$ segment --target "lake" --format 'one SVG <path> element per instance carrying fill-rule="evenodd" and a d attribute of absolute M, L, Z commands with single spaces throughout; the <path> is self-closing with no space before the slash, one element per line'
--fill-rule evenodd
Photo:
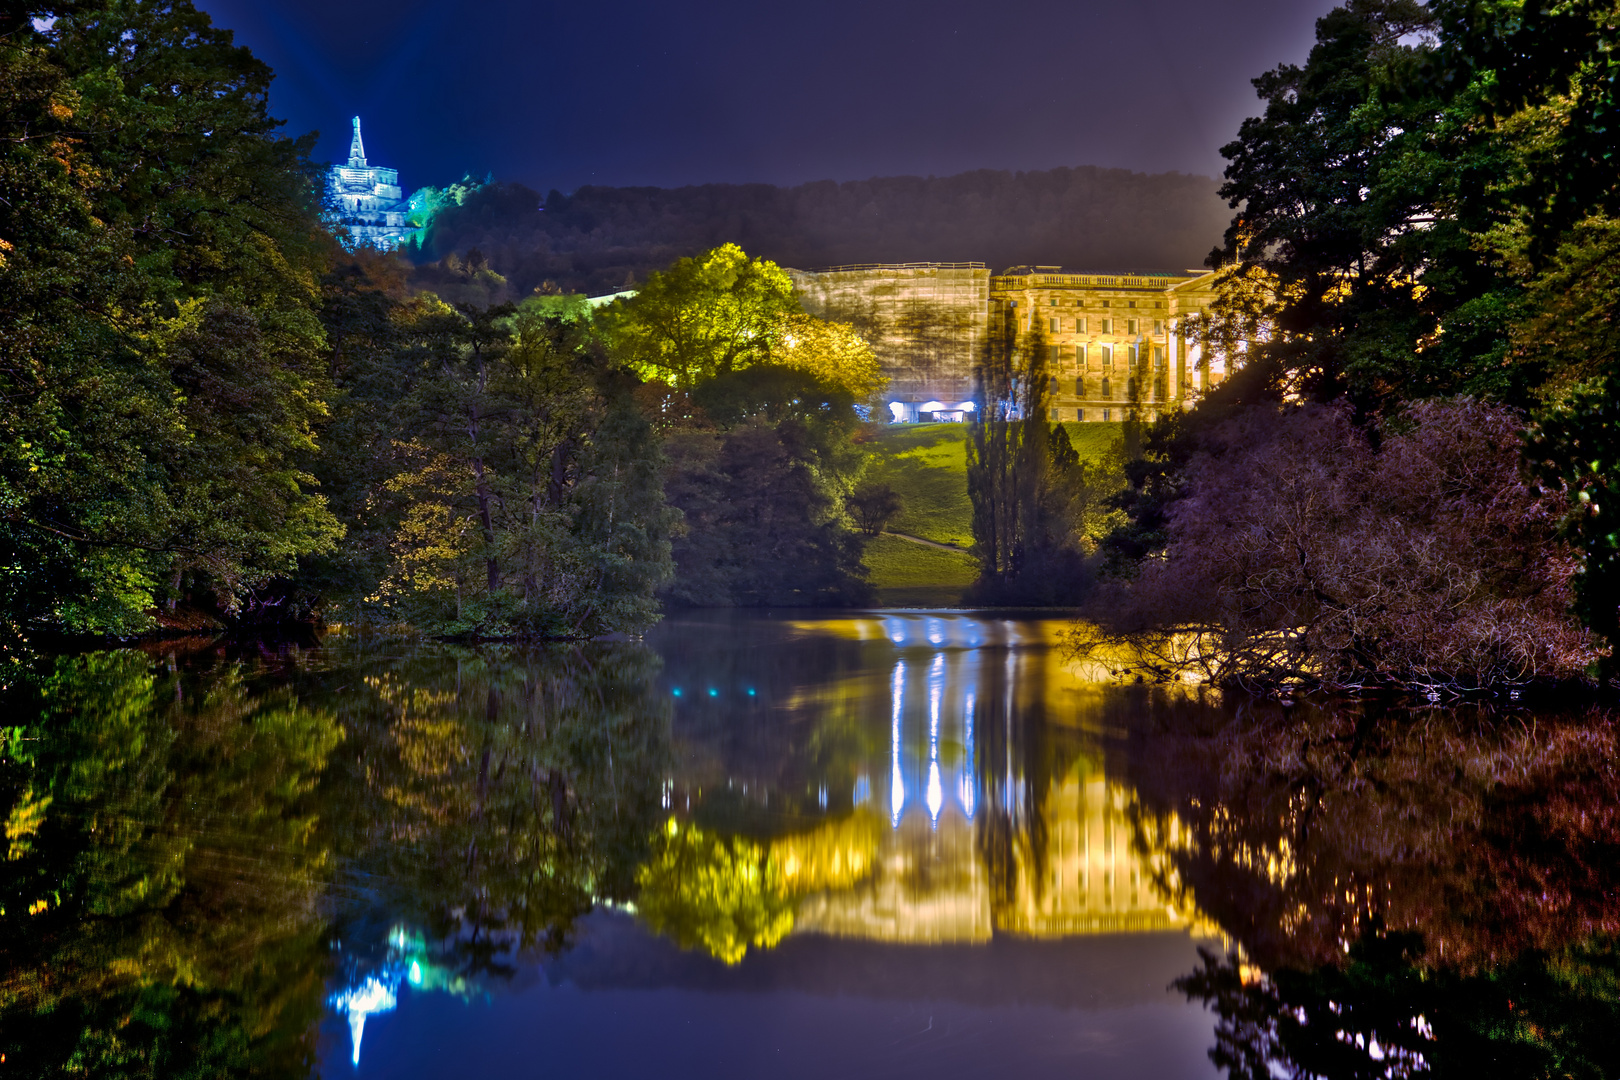
<path fill-rule="evenodd" d="M 669 618 L 640 641 L 547 648 L 455 646 L 335 637 L 322 647 L 192 641 L 45 658 L 9 677 L 3 1000 L 0 1075 L 171 1076 L 1214 1077 L 1230 1068 L 1325 1076 L 1614 1075 L 1620 1062 L 1620 794 L 1611 715 L 1472 706 L 1411 711 L 1364 703 L 1261 702 L 1135 682 L 1130 672 L 1068 659 L 1062 622 L 984 612 L 827 613 L 692 612 Z"/>

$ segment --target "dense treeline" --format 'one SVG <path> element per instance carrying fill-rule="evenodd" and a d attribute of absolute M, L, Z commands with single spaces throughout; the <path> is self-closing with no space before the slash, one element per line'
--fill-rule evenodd
<path fill-rule="evenodd" d="M 830 603 L 862 596 L 858 538 L 843 505 L 864 461 L 852 448 L 857 406 L 882 384 L 872 351 L 848 329 L 805 316 L 783 271 L 730 245 L 649 276 L 641 295 L 598 314 L 577 295 L 532 295 L 513 305 L 500 275 L 473 257 L 426 281 L 393 255 L 345 252 L 322 220 L 321 175 L 308 159 L 310 141 L 282 138 L 266 107 L 271 72 L 184 0 L 97 0 L 7 14 L 0 38 L 0 636 L 8 643 L 42 634 L 110 634 L 337 617 L 446 635 L 576 637 L 640 629 L 656 618 L 680 551 L 689 581 L 673 590 L 686 603 Z M 725 564 L 698 567 L 688 553 L 719 543 Z"/>
<path fill-rule="evenodd" d="M 1246 362 L 1191 413 L 1166 418 L 1151 432 L 1121 504 L 1131 519 L 1107 543 L 1116 566 L 1138 580 L 1098 610 L 1110 633 L 1133 639 L 1166 674 L 1191 666 L 1252 685 L 1294 681 L 1463 687 L 1611 673 L 1620 636 L 1620 535 L 1611 521 L 1620 447 L 1612 412 L 1620 381 L 1615 315 L 1620 268 L 1620 171 L 1612 157 L 1617 95 L 1613 2 L 1351 0 L 1317 22 L 1317 43 L 1303 68 L 1287 64 L 1254 80 L 1266 107 L 1223 152 L 1230 162 L 1221 194 L 1241 209 L 1212 258 L 1221 271 L 1219 302 L 1200 333 L 1216 348 L 1247 342 Z"/>
<path fill-rule="evenodd" d="M 1116 169 L 1083 167 L 1013 173 L 986 169 L 943 178 L 897 177 L 839 183 L 824 181 L 792 187 L 716 184 L 671 189 L 586 186 L 568 195 L 553 191 L 544 197 L 520 184 L 492 184 L 467 194 L 459 205 L 445 205 L 433 218 L 421 255 L 428 262 L 476 249 L 522 296 L 549 281 L 561 288 L 599 294 L 619 290 L 675 260 L 730 242 L 781 265 L 805 268 L 871 261 L 983 261 L 995 269 L 1022 264 L 1059 265 L 1085 271 L 1176 270 L 1198 265 L 1226 220 L 1213 180 L 1176 173 L 1147 175 Z"/>

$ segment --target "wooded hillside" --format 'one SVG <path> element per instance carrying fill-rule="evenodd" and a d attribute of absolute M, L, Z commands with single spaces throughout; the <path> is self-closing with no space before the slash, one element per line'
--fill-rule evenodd
<path fill-rule="evenodd" d="M 782 265 L 804 268 L 870 261 L 983 261 L 996 270 L 1019 264 L 1059 265 L 1083 271 L 1180 270 L 1200 265 L 1228 223 L 1230 215 L 1210 178 L 1174 173 L 1150 175 L 1115 169 L 1083 167 L 1030 172 L 982 170 L 943 178 L 897 177 L 842 183 L 823 181 L 796 186 L 712 184 L 671 189 L 584 187 L 567 196 L 555 191 L 544 197 L 520 184 L 489 184 L 435 216 L 420 256 L 427 261 L 477 248 L 520 296 L 549 280 L 566 291 L 613 292 L 680 258 L 729 242 Z"/>

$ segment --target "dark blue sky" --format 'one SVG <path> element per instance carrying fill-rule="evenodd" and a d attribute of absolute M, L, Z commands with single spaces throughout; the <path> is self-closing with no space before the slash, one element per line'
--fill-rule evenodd
<path fill-rule="evenodd" d="M 1218 149 L 1258 107 L 1249 79 L 1279 62 L 1304 60 L 1316 20 L 1333 0 L 931 0 L 844 0 L 687 3 L 650 0 L 561 4 L 521 0 L 197 0 L 199 5 L 276 69 L 272 106 L 291 131 L 321 130 L 320 159 L 346 156 L 350 115 L 361 114 L 371 163 L 399 168 L 406 188 L 448 181 L 469 170 L 565 191 L 587 183 L 673 185 L 711 181 L 799 182 L 903 174 L 944 175 L 975 168 L 1034 169 L 1085 164 L 1219 175 Z"/>

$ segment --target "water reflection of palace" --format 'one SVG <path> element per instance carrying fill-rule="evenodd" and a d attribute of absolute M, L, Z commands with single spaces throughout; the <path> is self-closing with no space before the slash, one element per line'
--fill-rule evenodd
<path fill-rule="evenodd" d="M 1195 913 L 1179 910 L 1152 885 L 1151 864 L 1160 854 L 1136 851 L 1123 812 L 1128 792 L 1106 775 L 1094 741 L 1083 731 L 1087 694 L 1096 695 L 1100 671 L 1066 662 L 1056 646 L 1063 624 L 955 616 L 891 615 L 798 624 L 808 633 L 832 634 L 889 654 L 883 683 L 867 678 L 842 705 L 859 713 L 869 728 L 882 724 L 881 756 L 866 752 L 847 791 L 848 813 L 839 813 L 835 793 L 823 824 L 772 838 L 771 853 L 789 889 L 797 896 L 794 932 L 898 943 L 975 943 L 1003 934 L 1040 938 L 1123 932 L 1206 930 Z M 825 801 L 829 783 L 813 777 Z"/>

